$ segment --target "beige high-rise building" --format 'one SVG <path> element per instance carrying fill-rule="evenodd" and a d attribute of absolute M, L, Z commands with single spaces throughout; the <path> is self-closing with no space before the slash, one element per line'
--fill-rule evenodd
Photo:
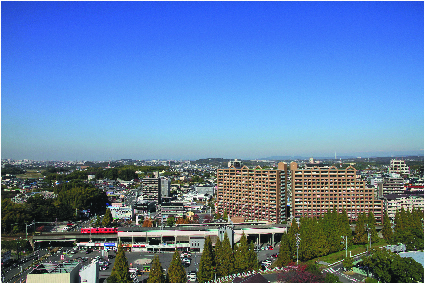
<path fill-rule="evenodd" d="M 335 207 L 339 212 L 346 211 L 349 219 L 355 220 L 360 213 L 372 211 L 377 222 L 381 222 L 383 213 L 383 201 L 375 198 L 374 193 L 374 189 L 367 187 L 365 181 L 356 179 L 356 168 L 349 166 L 344 171 L 335 167 L 323 168 L 316 167 L 305 169 L 298 169 L 292 161 L 291 166 L 292 207 L 291 214 L 294 218 L 307 217 L 318 217 L 324 214 L 327 210 L 331 210 Z"/>
<path fill-rule="evenodd" d="M 282 162 L 278 164 L 278 169 L 263 169 L 258 166 L 254 169 L 250 169 L 246 166 L 240 167 L 231 166 L 230 168 L 217 170 L 217 197 L 216 212 L 223 214 L 225 210 L 230 217 L 242 217 L 246 220 L 252 220 L 267 221 L 273 223 L 281 223 L 281 207 L 286 208 L 286 175 L 287 165 Z"/>
<path fill-rule="evenodd" d="M 372 211 L 377 222 L 382 223 L 384 205 L 382 200 L 375 198 L 373 187 L 368 187 L 365 182 L 356 178 L 356 169 L 351 166 L 345 169 L 338 169 L 334 167 L 309 167 L 305 169 L 299 169 L 296 162 L 291 162 L 289 166 L 285 163 L 280 162 L 277 169 L 263 169 L 259 167 L 251 169 L 245 166 L 237 168 L 233 166 L 226 169 L 217 169 L 217 195 L 216 212 L 223 214 L 225 209 L 230 217 L 242 217 L 246 220 L 261 220 L 276 223 L 286 219 L 285 213 L 288 199 L 290 199 L 291 208 L 290 216 L 295 218 L 306 217 L 318 217 L 335 207 L 340 213 L 345 209 L 350 220 L 356 220 L 360 213 Z"/>

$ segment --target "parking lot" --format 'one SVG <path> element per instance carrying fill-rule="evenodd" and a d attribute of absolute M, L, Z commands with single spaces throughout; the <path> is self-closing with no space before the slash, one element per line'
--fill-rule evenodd
<path fill-rule="evenodd" d="M 93 259 L 101 260 L 99 275 L 100 282 L 106 282 L 106 278 L 110 276 L 115 259 L 115 251 L 97 250 L 93 250 L 79 249 L 70 247 L 56 248 L 54 254 L 46 258 L 41 262 L 50 263 L 55 263 L 77 261 L 83 265 L 87 265 L 91 263 Z M 167 272 L 173 256 L 172 252 L 157 253 L 145 252 L 126 252 L 126 257 L 131 271 L 136 271 L 135 282 L 141 282 L 148 278 L 148 272 L 143 272 L 144 268 L 148 270 L 147 266 L 151 267 L 151 262 L 154 256 L 158 255 L 165 273 Z M 181 258 L 188 276 L 188 280 L 195 281 L 197 271 L 198 271 L 200 259 L 202 254 L 198 252 L 186 253 L 182 252 Z M 13 276 L 17 274 L 22 270 L 30 266 L 37 259 L 48 253 L 47 249 L 42 250 L 35 252 L 36 256 L 25 262 L 10 267 L 4 272 L 5 278 L 4 282 L 16 282 L 11 280 Z M 277 255 L 279 247 L 275 246 L 272 251 L 269 246 L 263 246 L 257 251 L 258 259 L 264 266 L 269 266 L 274 260 L 273 254 Z M 25 272 L 19 278 L 23 279 L 27 276 Z"/>

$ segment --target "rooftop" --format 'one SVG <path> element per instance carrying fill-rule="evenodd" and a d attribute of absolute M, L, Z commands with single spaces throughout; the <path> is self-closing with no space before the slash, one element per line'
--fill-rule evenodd
<path fill-rule="evenodd" d="M 79 263 L 77 262 L 73 262 L 69 263 L 43 263 L 39 265 L 30 272 L 30 274 L 34 274 L 59 273 L 71 273 L 72 270 L 77 267 Z"/>

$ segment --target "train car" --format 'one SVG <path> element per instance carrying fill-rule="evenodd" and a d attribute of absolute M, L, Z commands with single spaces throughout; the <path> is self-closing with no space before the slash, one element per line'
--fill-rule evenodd
<path fill-rule="evenodd" d="M 81 228 L 81 233 L 86 234 L 90 233 L 93 234 L 112 234 L 117 233 L 117 228 Z"/>

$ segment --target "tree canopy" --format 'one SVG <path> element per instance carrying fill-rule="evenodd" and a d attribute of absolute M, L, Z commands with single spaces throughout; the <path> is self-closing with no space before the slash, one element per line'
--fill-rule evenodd
<path fill-rule="evenodd" d="M 127 283 L 131 283 L 132 281 L 130 277 L 129 268 L 129 267 L 125 254 L 124 250 L 121 244 L 118 247 L 118 251 L 115 260 L 114 265 L 112 269 L 111 276 L 112 278 L 108 280 L 108 282 L 111 280 L 117 282 Z"/>
<path fill-rule="evenodd" d="M 414 209 L 411 211 L 406 211 L 402 208 L 401 210 L 396 212 L 394 224 L 394 233 L 393 235 L 394 243 L 401 243 L 405 244 L 408 250 L 422 250 L 424 247 L 424 228 L 423 224 L 424 218 L 424 212 L 418 209 Z"/>
<path fill-rule="evenodd" d="M 205 240 L 203 252 L 200 261 L 199 266 L 199 270 L 197 274 L 197 280 L 201 283 L 209 281 L 214 279 L 214 267 L 216 266 L 214 254 L 211 240 L 209 236 L 205 239 Z"/>
<path fill-rule="evenodd" d="M 180 253 L 176 250 L 173 255 L 173 258 L 170 264 L 168 271 L 168 279 L 170 283 L 185 283 L 187 280 L 187 278 L 185 270 L 181 262 L 180 257 Z"/>
<path fill-rule="evenodd" d="M 109 227 L 111 224 L 113 220 L 111 211 L 109 210 L 111 209 L 106 209 L 106 211 L 102 221 L 102 226 L 105 227 Z"/>
<path fill-rule="evenodd" d="M 389 252 L 385 249 L 373 250 L 372 255 L 364 259 L 363 260 L 363 264 L 368 268 L 375 278 L 384 283 L 401 282 L 423 282 L 424 278 L 424 270 L 422 265 L 411 258 L 403 258 L 397 254 Z"/>
<path fill-rule="evenodd" d="M 149 277 L 147 283 L 165 283 L 165 280 L 162 266 L 159 260 L 159 259 L 158 255 L 155 255 L 153 260 L 152 267 L 149 273 Z"/>

